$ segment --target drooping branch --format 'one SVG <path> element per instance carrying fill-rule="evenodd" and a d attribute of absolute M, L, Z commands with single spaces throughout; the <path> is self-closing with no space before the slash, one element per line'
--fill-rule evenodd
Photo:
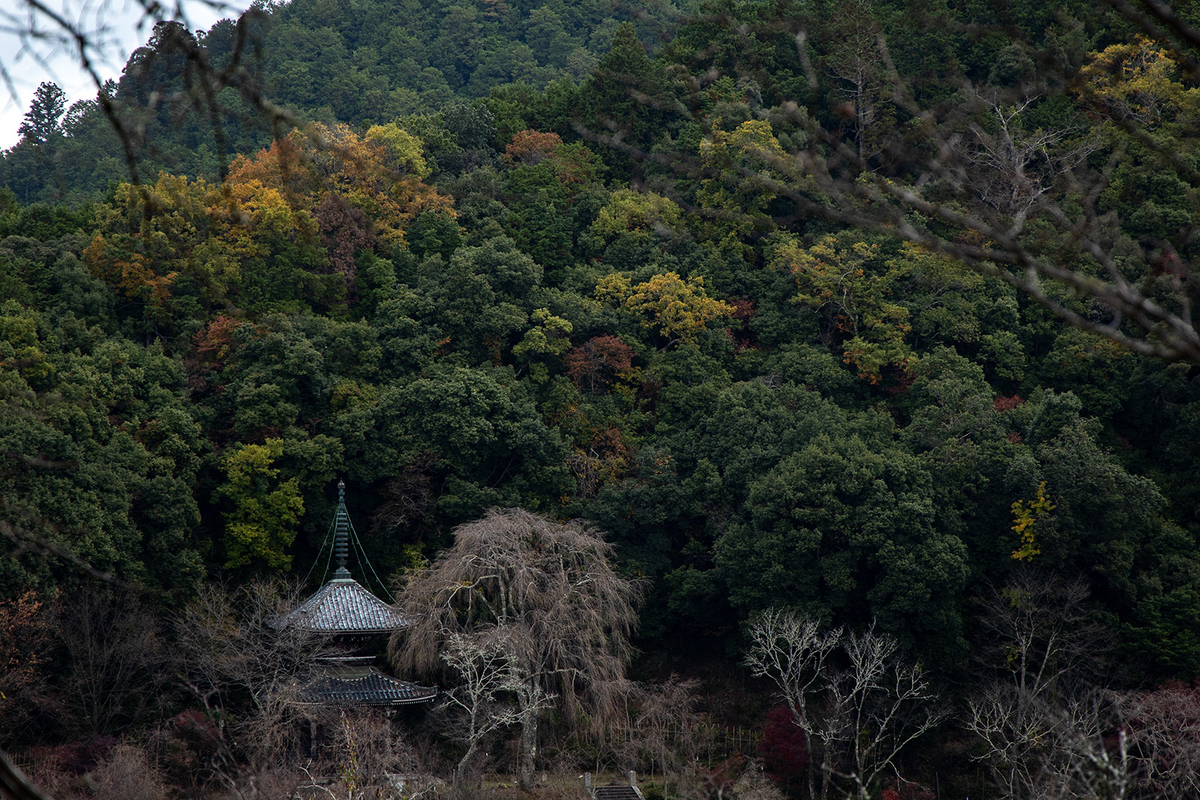
<path fill-rule="evenodd" d="M 443 553 L 429 570 L 413 578 L 404 589 L 402 604 L 416 619 L 415 625 L 392 638 L 388 651 L 402 669 L 430 673 L 445 664 L 444 649 L 458 636 L 472 637 L 486 630 L 504 644 L 506 665 L 519 680 L 514 690 L 522 730 L 522 782 L 531 784 L 537 717 L 552 697 L 572 725 L 585 714 L 598 722 L 620 713 L 625 664 L 631 655 L 630 635 L 636 620 L 635 607 L 641 595 L 641 585 L 619 575 L 610 564 L 612 548 L 595 529 L 579 520 L 561 524 L 519 509 L 493 509 L 482 519 L 455 529 L 455 545 Z"/>

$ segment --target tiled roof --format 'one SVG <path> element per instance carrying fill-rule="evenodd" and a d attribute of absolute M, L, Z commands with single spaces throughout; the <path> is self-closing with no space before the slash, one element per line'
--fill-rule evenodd
<path fill-rule="evenodd" d="M 296 609 L 278 620 L 276 627 L 281 628 L 293 625 L 315 632 L 333 634 L 361 634 L 390 632 L 411 625 L 410 618 L 374 595 L 348 576 L 335 578 L 323 586 Z"/>
<path fill-rule="evenodd" d="M 354 676 L 343 676 L 331 672 L 317 679 L 300 691 L 301 702 L 340 705 L 399 705 L 429 702 L 437 695 L 437 689 L 393 678 L 372 667 Z"/>

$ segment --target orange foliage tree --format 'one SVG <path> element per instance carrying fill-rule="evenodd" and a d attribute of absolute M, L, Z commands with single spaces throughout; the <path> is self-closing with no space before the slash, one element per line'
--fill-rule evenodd
<path fill-rule="evenodd" d="M 205 237 L 204 196 L 208 188 L 204 181 L 190 183 L 186 178 L 162 174 L 153 186 L 118 185 L 111 204 L 100 205 L 97 210 L 97 226 L 100 231 L 84 252 L 85 261 L 96 275 L 115 287 L 129 298 L 144 301 L 149 309 L 161 309 L 170 298 L 172 285 L 180 274 L 189 273 L 192 269 L 189 257 L 197 242 Z"/>
<path fill-rule="evenodd" d="M 552 132 L 544 133 L 533 130 L 524 130 L 516 133 L 506 147 L 504 159 L 511 164 L 535 165 L 545 163 L 549 165 L 558 181 L 568 186 L 585 184 L 597 179 L 604 170 L 603 164 L 597 155 L 581 143 L 564 144 L 558 134 Z"/>
<path fill-rule="evenodd" d="M 296 284 L 314 285 L 304 274 L 336 273 L 352 287 L 359 254 L 381 243 L 392 246 L 403 242 L 405 232 L 419 214 L 430 210 L 453 218 L 452 200 L 421 181 L 427 171 L 416 138 L 393 126 L 373 129 L 374 137 L 362 137 L 345 125 L 315 126 L 306 136 L 296 132 L 251 158 L 237 157 L 223 186 L 163 173 L 152 186 L 119 185 L 111 202 L 98 207 L 98 232 L 83 255 L 92 272 L 124 295 L 143 304 L 148 326 L 160 326 L 172 317 L 171 299 L 181 291 L 199 299 L 205 315 L 237 307 L 261 311 L 293 306 L 305 292 Z"/>
<path fill-rule="evenodd" d="M 26 591 L 17 598 L 0 603 L 0 736 L 6 737 L 37 713 L 41 693 L 45 690 L 43 671 L 48 664 L 54 642 L 52 617 L 48 606 L 35 591 Z"/>
<path fill-rule="evenodd" d="M 338 124 L 331 127 L 315 124 L 305 135 L 295 131 L 288 139 L 277 142 L 251 159 L 240 157 L 231 166 L 229 182 L 235 184 L 256 180 L 281 191 L 293 207 L 313 212 L 333 195 L 362 214 L 369 224 L 364 230 L 384 243 L 395 245 L 404 241 L 404 233 L 419 214 L 429 210 L 453 216 L 452 198 L 440 194 L 420 179 L 424 171 L 411 155 L 407 157 L 395 144 L 413 138 L 378 134 L 373 138 L 362 137 L 347 125 Z"/>
<path fill-rule="evenodd" d="M 223 186 L 163 173 L 152 186 L 118 185 L 111 202 L 97 207 L 97 233 L 83 255 L 92 272 L 127 297 L 144 303 L 148 322 L 165 322 L 172 297 L 186 285 L 187 292 L 198 297 L 206 311 L 237 305 L 236 296 L 245 283 L 245 270 L 270 261 L 286 250 L 305 249 L 309 255 L 299 261 L 311 265 L 318 256 L 319 230 L 314 214 L 304 209 L 292 209 L 281 190 L 257 180 L 230 182 Z"/>

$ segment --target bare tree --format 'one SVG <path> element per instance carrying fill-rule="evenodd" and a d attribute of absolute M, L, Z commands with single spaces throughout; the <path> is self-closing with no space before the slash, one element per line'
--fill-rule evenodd
<path fill-rule="evenodd" d="M 243 779 L 299 753 L 298 693 L 317 672 L 321 657 L 329 653 L 329 643 L 320 635 L 294 625 L 275 628 L 275 621 L 299 604 L 296 590 L 258 581 L 234 591 L 222 586 L 202 587 L 199 597 L 180 612 L 175 624 L 179 681 L 217 722 L 220 740 L 211 767 L 213 775 L 237 795 L 243 791 Z"/>
<path fill-rule="evenodd" d="M 457 765 L 455 779 L 457 786 L 464 786 L 474 758 L 483 743 L 493 733 L 518 721 L 521 715 L 514 707 L 504 702 L 504 695 L 513 695 L 522 688 L 523 679 L 503 630 L 495 628 L 485 628 L 470 635 L 457 632 L 450 633 L 441 656 L 447 667 L 458 680 L 458 685 L 440 695 L 447 705 L 460 711 L 462 718 L 457 737 L 466 745 L 466 751 Z"/>
<path fill-rule="evenodd" d="M 1009 230 L 1015 234 L 1020 232 L 1028 217 L 1060 178 L 1070 175 L 1097 146 L 1093 138 L 1072 142 L 1080 132 L 1060 129 L 1026 131 L 1021 116 L 1038 97 L 1026 97 L 1007 104 L 1000 101 L 994 92 L 988 95 L 972 92 L 972 99 L 983 110 L 982 119 L 969 124 L 969 134 L 957 142 L 956 158 L 961 166 L 959 181 L 983 203 L 1011 222 Z"/>
<path fill-rule="evenodd" d="M 1054 701 L 1003 684 L 994 686 L 970 702 L 966 725 L 983 741 L 994 781 L 1002 796 L 1019 800 L 1042 798 L 1046 800 L 1115 800 L 1129 796 L 1134 769 L 1124 720 L 1123 697 L 1117 693 L 1088 688 Z"/>
<path fill-rule="evenodd" d="M 976 662 L 1007 676 L 1019 691 L 1036 695 L 1052 693 L 1066 682 L 1093 684 L 1103 671 L 1113 643 L 1104 628 L 1093 620 L 1086 605 L 1089 595 L 1088 585 L 1081 578 L 1067 581 L 1028 565 L 1021 565 L 1003 587 L 989 589 L 979 600 L 979 630 L 974 649 Z"/>
<path fill-rule="evenodd" d="M 899 644 L 893 637 L 875 632 L 873 625 L 863 633 L 848 633 L 840 644 L 850 664 L 826 682 L 832 702 L 825 727 L 821 734 L 826 752 L 849 743 L 848 768 L 839 776 L 851 780 L 860 800 L 866 800 L 877 780 L 885 774 L 898 772 L 898 757 L 906 746 L 935 727 L 946 715 L 919 664 L 906 664 L 898 658 Z"/>
<path fill-rule="evenodd" d="M 758 618 L 748 631 L 750 645 L 745 661 L 755 676 L 769 676 L 775 683 L 784 701 L 792 712 L 793 722 L 804 732 L 811 756 L 814 743 L 819 743 L 817 710 L 811 706 L 820 701 L 820 696 L 828 671 L 828 662 L 845 632 L 840 628 L 825 633 L 817 622 L 779 609 L 769 609 Z M 822 753 L 823 797 L 827 792 L 829 770 L 826 754 Z M 813 772 L 810 768 L 808 775 L 808 790 L 810 799 L 816 797 Z"/>
<path fill-rule="evenodd" d="M 61 689 L 70 699 L 67 705 L 81 714 L 80 728 L 93 735 L 108 734 L 138 719 L 158 701 L 169 679 L 167 663 L 158 630 L 160 621 L 133 596 L 86 587 L 74 595 L 61 597 L 58 604 L 58 637 L 69 657 L 69 664 L 62 677 Z"/>
<path fill-rule="evenodd" d="M 480 520 L 456 528 L 454 545 L 439 557 L 429 570 L 409 581 L 401 602 L 418 620 L 414 626 L 393 636 L 389 654 L 404 668 L 430 672 L 438 668 L 442 650 L 453 634 L 472 634 L 491 627 L 502 636 L 520 686 L 514 689 L 521 734 L 519 777 L 523 789 L 533 786 L 539 715 L 552 696 L 568 724 L 577 724 L 584 714 L 597 722 L 618 717 L 626 663 L 632 654 L 628 638 L 636 621 L 635 608 L 642 586 L 619 575 L 610 564 L 612 549 L 599 532 L 581 520 L 560 524 L 520 509 L 492 509 Z"/>
<path fill-rule="evenodd" d="M 898 757 L 909 744 L 934 728 L 946 716 L 919 665 L 905 664 L 898 656 L 898 642 L 892 637 L 875 631 L 874 625 L 860 633 L 837 630 L 823 633 L 815 622 L 773 608 L 759 617 L 749 628 L 750 647 L 745 662 L 754 674 L 773 680 L 810 744 L 819 747 L 822 777 L 821 798 L 827 797 L 830 788 L 839 788 L 845 796 L 867 799 L 885 774 L 898 774 Z M 809 797 L 817 796 L 810 778 Z"/>
<path fill-rule="evenodd" d="M 1200 688 L 1172 682 L 1152 692 L 1115 691 L 1103 687 L 1103 666 L 1111 644 L 1102 627 L 1087 616 L 1087 588 L 1081 580 L 1068 582 L 1027 567 L 1017 572 L 1005 587 L 991 590 L 981 601 L 979 660 L 992 670 L 989 681 L 967 704 L 965 723 L 986 748 L 980 759 L 987 764 L 999 794 L 1008 798 L 1084 799 L 1186 797 L 1200 792 Z"/>
<path fill-rule="evenodd" d="M 881 106 L 887 107 L 886 89 L 879 40 L 880 27 L 872 14 L 873 0 L 851 0 L 840 6 L 836 26 L 837 41 L 832 54 L 831 76 L 836 83 L 838 93 L 846 100 L 838 112 L 849 121 L 853 130 L 854 144 L 858 159 L 864 161 L 877 153 L 871 138 Z"/>
<path fill-rule="evenodd" d="M 1022 568 L 1004 588 L 990 590 L 981 600 L 980 634 L 976 657 L 994 672 L 984 689 L 967 703 L 966 725 L 986 746 L 981 758 L 989 765 L 994 783 L 1004 796 L 1016 798 L 1127 797 L 1133 768 L 1127 740 L 1126 697 L 1099 687 L 1099 678 L 1108 643 L 1101 627 L 1090 620 L 1086 609 L 1087 587 L 1081 580 L 1066 582 L 1031 568 Z M 1116 747 L 1107 739 L 1115 731 Z"/>

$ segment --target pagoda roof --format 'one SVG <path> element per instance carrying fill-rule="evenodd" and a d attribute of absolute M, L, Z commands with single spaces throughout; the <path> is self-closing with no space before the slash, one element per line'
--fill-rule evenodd
<path fill-rule="evenodd" d="M 332 527 L 334 536 L 333 553 L 338 566 L 331 580 L 291 612 L 277 619 L 274 626 L 279 629 L 294 625 L 303 630 L 332 635 L 377 634 L 390 632 L 412 625 L 412 619 L 376 596 L 352 578 L 346 566 L 350 535 L 353 530 L 345 504 L 345 483 L 338 481 L 338 501 Z"/>
<path fill-rule="evenodd" d="M 438 691 L 436 687 L 427 687 L 394 678 L 385 674 L 372 666 L 349 674 L 340 674 L 336 671 L 331 671 L 315 680 L 300 691 L 300 702 L 314 704 L 392 706 L 423 703 L 434 699 Z"/>
<path fill-rule="evenodd" d="M 335 577 L 327 583 L 295 609 L 278 620 L 276 627 L 282 628 L 294 625 L 304 630 L 333 635 L 373 634 L 386 633 L 412 625 L 412 618 L 377 597 L 352 578 L 334 573 Z"/>

